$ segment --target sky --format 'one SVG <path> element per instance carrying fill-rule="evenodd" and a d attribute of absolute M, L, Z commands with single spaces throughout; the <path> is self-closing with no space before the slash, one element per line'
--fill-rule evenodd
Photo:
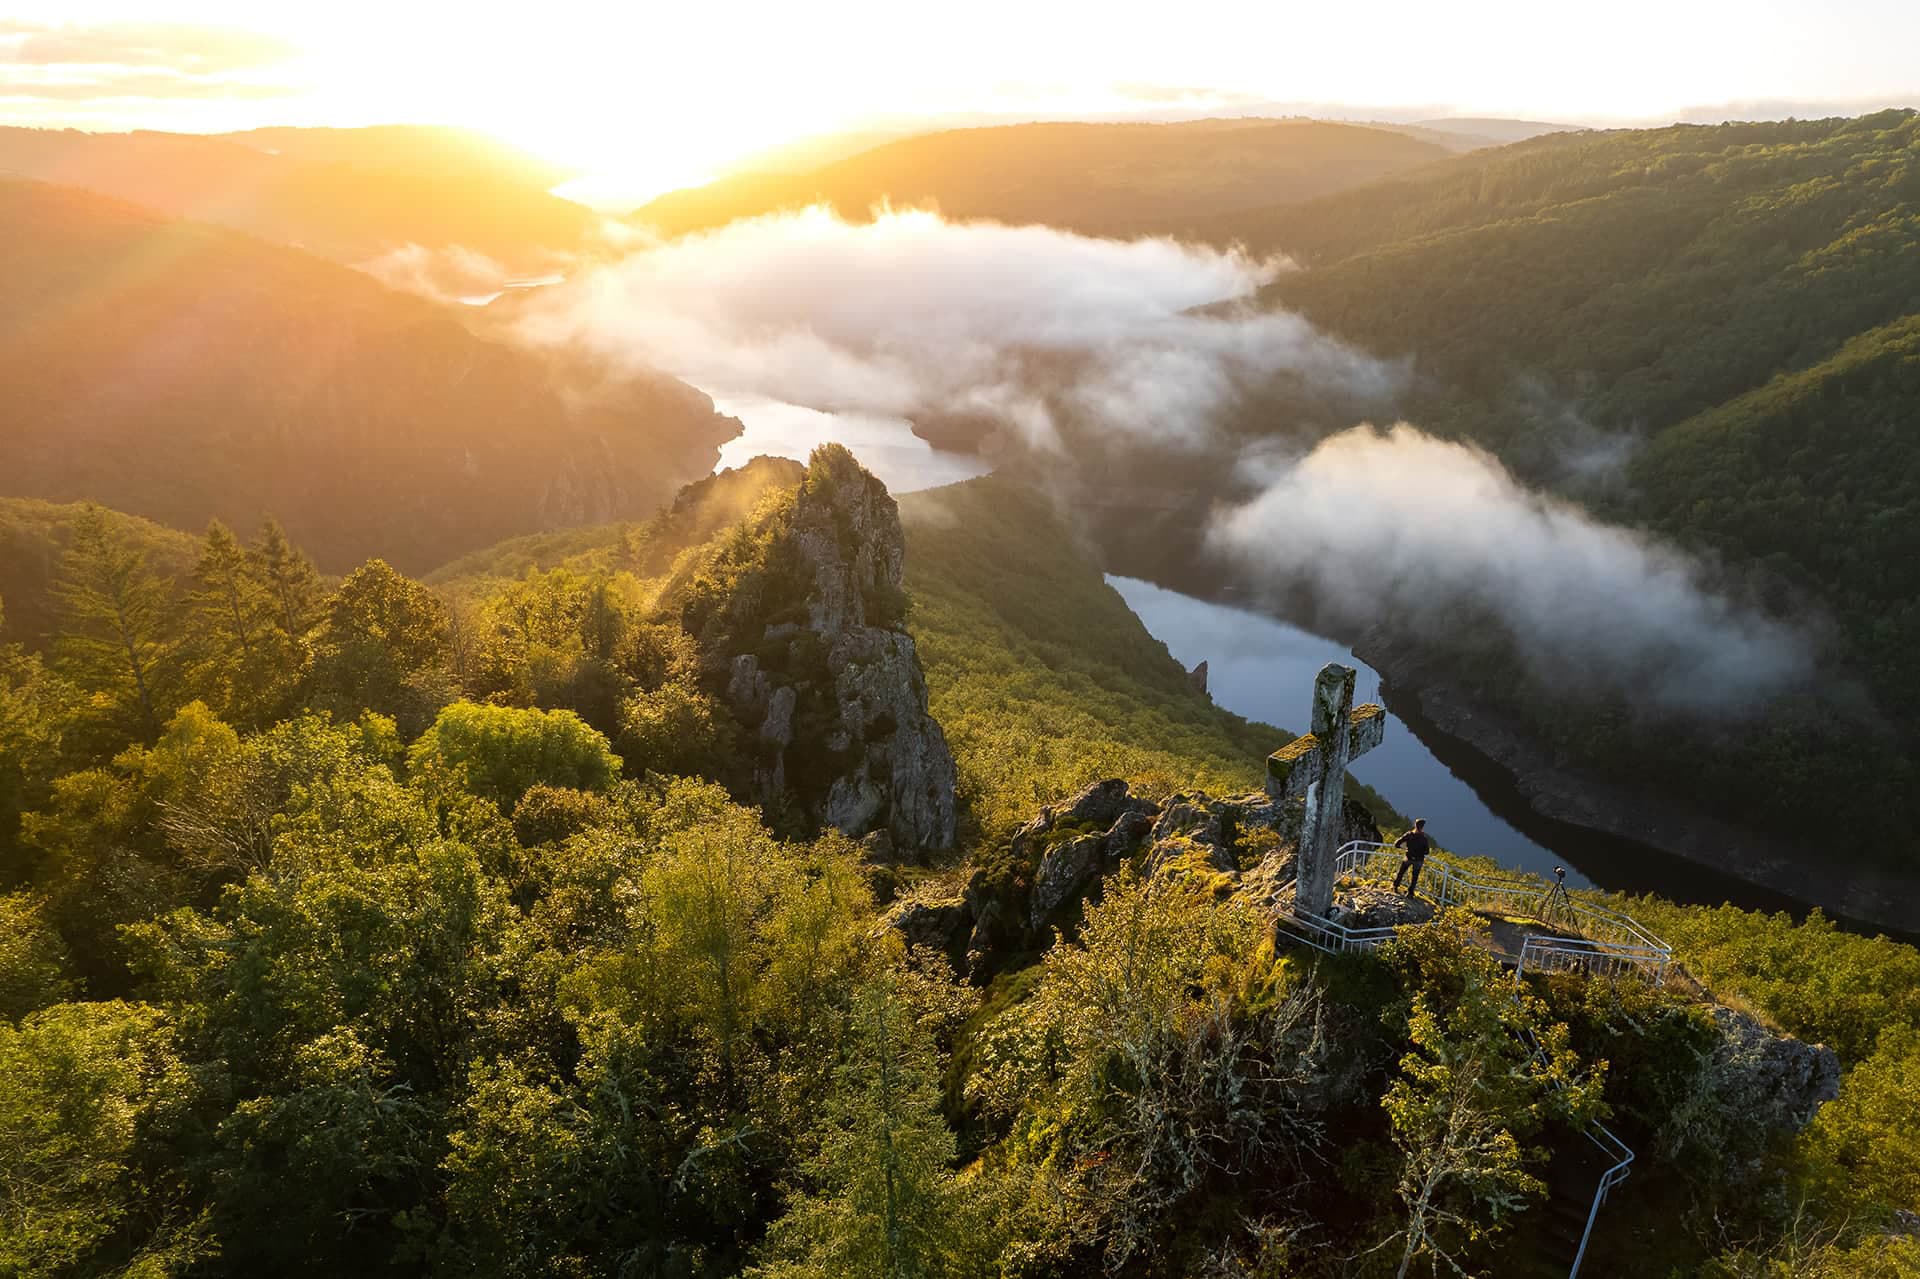
<path fill-rule="evenodd" d="M 708 176 L 745 152 L 819 132 L 961 120 L 1302 113 L 1405 119 L 1437 115 L 1496 115 L 1580 123 L 1640 123 L 1706 117 L 1828 114 L 1920 103 L 1920 5 L 1908 0 L 1618 0 L 1605 8 L 1511 0 L 1441 5 L 1422 0 L 1297 4 L 1284 0 L 1071 3 L 989 0 L 935 6 L 883 0 L 682 3 L 545 0 L 538 4 L 251 0 L 0 0 L 0 123 L 104 129 L 153 128 L 208 132 L 275 124 L 448 123 L 480 128 L 585 172 L 633 174 L 663 187 Z"/>

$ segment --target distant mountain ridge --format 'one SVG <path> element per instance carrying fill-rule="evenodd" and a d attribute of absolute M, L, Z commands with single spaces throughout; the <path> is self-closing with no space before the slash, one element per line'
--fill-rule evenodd
<path fill-rule="evenodd" d="M 360 130 L 272 129 L 212 136 L 150 132 L 88 133 L 75 130 L 0 128 L 0 174 L 82 188 L 146 207 L 164 215 L 217 223 L 354 265 L 411 243 L 431 248 L 457 246 L 500 259 L 512 270 L 532 270 L 584 246 L 599 226 L 598 214 L 547 192 L 566 173 L 469 131 L 392 126 Z"/>
<path fill-rule="evenodd" d="M 1307 120 L 1217 119 L 1175 123 L 1040 123 L 953 130 L 899 139 L 802 175 L 747 173 L 659 197 L 634 213 L 633 220 L 673 235 L 710 228 L 741 218 L 823 202 L 858 220 L 883 199 L 898 205 L 936 204 L 948 217 L 1042 224 L 1095 235 L 1158 233 L 1189 219 L 1321 195 L 1443 159 L 1451 149 L 1385 128 Z"/>
<path fill-rule="evenodd" d="M 478 339 L 443 307 L 389 290 L 358 272 L 217 228 L 169 220 L 89 193 L 34 183 L 0 182 L 0 402 L 8 407 L 0 444 L 0 495 L 95 501 L 190 531 L 216 516 L 242 530 L 273 514 L 325 569 L 340 570 L 375 554 L 419 570 L 514 534 L 648 514 L 683 484 L 712 470 L 720 443 L 739 431 L 701 392 L 666 376 L 630 377 Z"/>

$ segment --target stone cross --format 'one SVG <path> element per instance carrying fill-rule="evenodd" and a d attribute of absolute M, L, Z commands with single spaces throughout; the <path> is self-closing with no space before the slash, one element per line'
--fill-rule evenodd
<path fill-rule="evenodd" d="M 1265 791 L 1276 801 L 1305 800 L 1298 850 L 1294 904 L 1296 910 L 1326 917 L 1331 908 L 1335 858 L 1343 816 L 1344 784 L 1349 763 L 1383 742 L 1387 716 L 1378 704 L 1353 705 L 1356 669 L 1330 662 L 1320 670 L 1315 681 L 1310 733 L 1293 741 L 1269 757 Z"/>

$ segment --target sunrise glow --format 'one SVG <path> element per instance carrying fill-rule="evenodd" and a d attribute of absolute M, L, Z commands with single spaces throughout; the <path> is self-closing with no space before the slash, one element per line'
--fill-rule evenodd
<path fill-rule="evenodd" d="M 1649 121 L 1693 107 L 1766 101 L 1896 99 L 1914 89 L 1910 50 L 1920 46 L 1920 9 L 1883 0 L 1858 0 L 1839 18 L 1809 6 L 1633 3 L 1613 7 L 1602 24 L 1586 9 L 1504 2 L 1480 6 L 1474 15 L 1398 0 L 1366 8 L 1202 1 L 1182 7 L 1178 24 L 1148 5 L 1042 5 L 986 0 L 966 14 L 858 0 L 819 5 L 609 6 L 566 0 L 515 10 L 344 1 L 324 6 L 261 5 L 233 0 L 181 0 L 157 23 L 151 5 L 130 0 L 16 0 L 0 23 L 0 122 L 115 129 L 142 127 L 216 132 L 264 124 L 449 123 L 486 130 L 590 177 L 583 190 L 649 192 L 710 177 L 747 152 L 807 135 L 911 119 L 967 121 L 1298 112 L 1498 115 L 1580 121 Z M 1871 25 L 1874 41 L 1850 34 Z"/>

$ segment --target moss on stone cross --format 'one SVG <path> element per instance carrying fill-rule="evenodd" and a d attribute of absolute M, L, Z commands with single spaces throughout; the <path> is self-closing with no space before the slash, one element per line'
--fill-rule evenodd
<path fill-rule="evenodd" d="M 1288 744 L 1268 757 L 1266 791 L 1279 802 L 1299 798 L 1305 801 L 1295 894 L 1295 909 L 1325 916 L 1332 905 L 1333 865 L 1344 797 L 1344 784 L 1347 765 L 1383 742 L 1386 720 L 1384 709 L 1376 704 L 1352 706 L 1357 670 L 1330 662 L 1316 676 L 1311 717 L 1312 731 Z"/>

